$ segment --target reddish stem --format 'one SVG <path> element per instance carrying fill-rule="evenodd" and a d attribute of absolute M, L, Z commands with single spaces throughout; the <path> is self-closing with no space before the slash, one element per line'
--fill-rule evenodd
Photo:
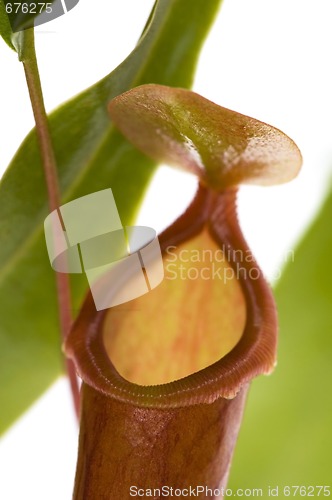
<path fill-rule="evenodd" d="M 42 161 L 48 193 L 49 208 L 51 212 L 58 209 L 60 205 L 60 193 L 55 156 L 46 112 L 35 50 L 34 37 L 34 33 L 33 29 L 28 29 L 22 35 L 24 38 L 24 47 L 21 59 L 23 64 L 28 88 L 36 126 L 36 130 Z M 66 339 L 73 322 L 71 311 L 71 299 L 69 278 L 68 274 L 60 273 L 56 273 L 56 280 L 59 310 L 59 314 L 60 328 L 63 341 Z M 66 368 L 70 383 L 76 415 L 79 416 L 79 386 L 75 368 L 73 362 L 67 358 L 66 361 Z"/>

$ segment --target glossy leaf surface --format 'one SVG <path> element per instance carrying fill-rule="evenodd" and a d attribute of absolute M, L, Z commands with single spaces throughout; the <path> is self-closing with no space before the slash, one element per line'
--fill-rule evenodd
<path fill-rule="evenodd" d="M 172 85 L 191 86 L 198 52 L 221 0 L 197 0 L 194 4 L 189 0 L 159 0 L 152 16 L 136 49 L 114 72 L 50 115 L 50 123 L 59 170 L 60 184 L 64 202 L 108 187 L 112 187 L 123 225 L 130 225 L 156 165 L 141 154 L 122 137 L 111 125 L 107 111 L 107 104 L 112 98 L 134 86 L 152 81 Z M 62 371 L 54 275 L 48 260 L 42 226 L 48 211 L 44 178 L 34 132 L 31 132 L 22 145 L 2 180 L 0 190 L 1 203 L 0 228 L 1 247 L 0 300 L 1 308 L 0 341 L 0 405 L 2 409 L 0 429 L 2 431 L 47 388 Z M 75 313 L 87 288 L 85 280 L 76 279 L 73 283 Z"/>

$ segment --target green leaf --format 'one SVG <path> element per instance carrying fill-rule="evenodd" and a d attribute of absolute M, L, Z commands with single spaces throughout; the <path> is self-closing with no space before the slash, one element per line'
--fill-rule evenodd
<path fill-rule="evenodd" d="M 5 5 L 3 0 L 0 0 L 0 34 L 1 36 L 8 45 L 8 46 L 14 50 L 15 50 L 11 40 L 12 36 L 12 31 L 7 13 L 6 12 Z"/>
<path fill-rule="evenodd" d="M 216 189 L 222 189 L 242 183 L 269 185 L 287 182 L 297 175 L 302 163 L 302 157 L 295 143 L 278 129 L 254 119 L 218 105 L 189 90 L 153 84 L 137 87 L 117 97 L 110 103 L 109 110 L 114 123 L 121 131 L 137 148 L 157 161 L 180 167 L 197 175 L 204 184 Z"/>
<path fill-rule="evenodd" d="M 60 183 L 64 202 L 111 186 L 124 225 L 131 224 L 156 165 L 136 150 L 111 126 L 106 106 L 112 98 L 136 85 L 153 82 L 186 87 L 191 85 L 198 52 L 220 4 L 220 0 L 158 0 L 151 21 L 137 47 L 129 57 L 111 74 L 52 114 L 50 122 L 59 169 Z M 48 212 L 44 178 L 34 131 L 25 140 L 0 184 L 1 211 L 0 216 L 0 236 L 2 243 L 0 250 L 1 271 L 0 276 L 0 378 L 2 382 L 0 390 L 1 423 L 0 430 L 4 431 L 62 372 L 54 275 L 47 256 L 42 226 Z M 73 279 L 74 307 L 76 311 L 87 288 L 85 279 Z"/>
<path fill-rule="evenodd" d="M 286 485 L 329 485 L 331 479 L 332 445 L 331 419 L 332 411 L 332 393 L 331 389 L 332 373 L 332 267 L 331 263 L 332 249 L 331 227 L 332 213 L 332 191 L 321 211 L 295 252 L 293 261 L 288 264 L 282 277 L 276 288 L 276 295 L 280 324 L 280 341 L 277 368 L 271 377 L 256 380 L 251 390 L 245 418 L 235 456 L 230 486 L 234 488 L 264 488 L 266 499 L 268 485 L 279 486 L 279 498 L 287 498 L 281 488 Z M 318 496 L 316 490 L 313 496 Z"/>

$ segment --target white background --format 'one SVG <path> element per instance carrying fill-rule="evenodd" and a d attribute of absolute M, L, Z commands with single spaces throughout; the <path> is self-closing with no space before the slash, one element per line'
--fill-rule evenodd
<path fill-rule="evenodd" d="M 332 0 L 245 0 L 226 0 L 202 53 L 194 88 L 198 92 L 217 103 L 272 124 L 290 135 L 303 151 L 304 163 L 300 177 L 288 185 L 271 188 L 242 187 L 239 202 L 240 217 L 246 236 L 266 275 L 273 281 L 287 253 L 293 246 L 318 207 L 329 182 L 332 163 L 331 129 L 332 99 L 331 51 L 332 47 Z M 47 109 L 52 109 L 110 72 L 134 47 L 152 5 L 153 0 L 124 0 L 117 2 L 98 0 L 99 15 L 90 7 L 96 2 L 81 0 L 78 6 L 68 14 L 36 30 L 37 49 Z M 74 475 L 77 441 L 76 425 L 71 410 L 71 404 L 66 381 L 60 381 L 17 422 L 0 443 L 0 500 L 70 500 Z M 13 53 L 0 40 L 0 170 L 4 170 L 22 140 L 33 124 L 33 120 L 21 66 Z M 160 230 L 186 205 L 195 189 L 194 178 L 162 168 L 156 178 L 139 221 Z M 164 209 L 164 219 L 154 217 L 156 204 Z M 169 209 L 169 190 L 172 185 L 172 210 Z"/>

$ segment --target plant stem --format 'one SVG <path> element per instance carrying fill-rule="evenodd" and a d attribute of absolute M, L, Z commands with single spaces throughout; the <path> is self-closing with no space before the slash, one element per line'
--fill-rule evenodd
<path fill-rule="evenodd" d="M 20 59 L 23 64 L 32 107 L 36 125 L 36 130 L 47 187 L 50 213 L 60 208 L 60 193 L 56 161 L 44 102 L 34 43 L 34 28 L 20 32 L 21 41 Z M 63 341 L 65 340 L 70 330 L 72 323 L 70 286 L 68 274 L 60 273 L 55 272 L 56 278 L 59 312 L 60 328 Z M 79 385 L 74 366 L 72 360 L 66 359 L 66 367 L 70 382 L 74 405 L 77 417 L 79 413 Z"/>

